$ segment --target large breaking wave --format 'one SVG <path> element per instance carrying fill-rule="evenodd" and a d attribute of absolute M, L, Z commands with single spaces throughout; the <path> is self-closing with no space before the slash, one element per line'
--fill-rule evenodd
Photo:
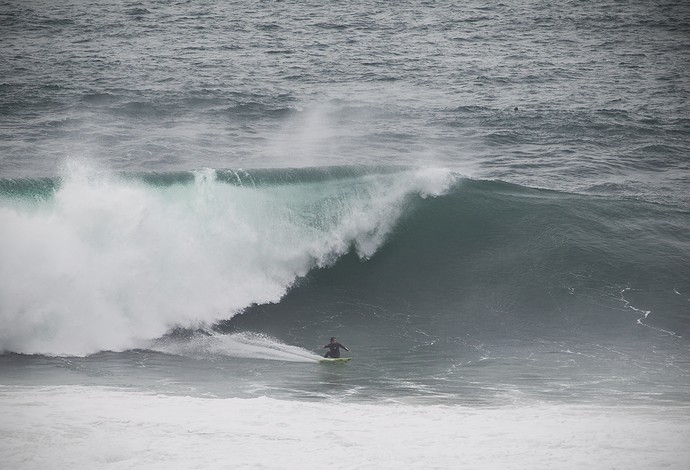
<path fill-rule="evenodd" d="M 352 167 L 235 171 L 226 170 L 118 175 L 72 161 L 59 179 L 0 180 L 0 349 L 13 352 L 70 355 L 145 347 L 172 330 L 204 328 L 208 332 L 257 332 L 294 344 L 307 344 L 337 328 L 372 344 L 395 343 L 398 349 L 428 345 L 453 352 L 463 337 L 486 342 L 561 338 L 579 334 L 593 341 L 615 337 L 635 338 L 641 332 L 683 342 L 690 332 L 690 271 L 690 214 L 677 208 L 614 197 L 596 197 L 527 188 L 498 181 L 466 180 L 447 170 L 398 167 Z"/>
<path fill-rule="evenodd" d="M 442 195 L 452 187 L 457 177 L 445 170 L 390 168 L 339 168 L 292 170 L 232 171 L 209 170 L 170 174 L 116 175 L 81 162 L 68 162 L 60 179 L 4 180 L 0 185 L 0 322 L 0 350 L 27 353 L 83 355 L 103 350 L 121 350 L 142 346 L 174 327 L 190 328 L 227 319 L 251 305 L 278 302 L 296 280 L 315 268 L 329 266 L 349 251 L 364 259 L 374 256 L 414 199 Z"/>

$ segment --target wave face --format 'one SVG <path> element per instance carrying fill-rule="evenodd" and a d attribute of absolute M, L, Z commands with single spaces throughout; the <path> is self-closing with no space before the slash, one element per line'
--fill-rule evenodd
<path fill-rule="evenodd" d="M 482 349 L 482 345 L 520 342 L 573 340 L 579 344 L 608 344 L 620 340 L 632 351 L 644 338 L 688 349 L 686 339 L 690 333 L 690 230 L 690 214 L 677 208 L 627 199 L 597 197 L 528 188 L 496 181 L 459 180 L 441 197 L 414 200 L 383 247 L 367 264 L 352 256 L 345 256 L 331 269 L 312 271 L 300 289 L 293 290 L 278 306 L 258 306 L 224 326 L 228 329 L 258 330 L 277 335 L 289 333 L 298 341 L 307 341 L 308 335 L 320 331 L 316 326 L 304 336 L 303 329 L 309 325 L 333 325 L 344 335 L 361 338 L 362 344 L 375 344 L 395 354 L 426 350 L 436 355 L 454 355 L 463 349 Z"/>
<path fill-rule="evenodd" d="M 122 350 L 141 346 L 176 326 L 193 327 L 229 318 L 253 304 L 277 303 L 295 281 L 315 268 L 328 266 L 349 251 L 364 259 L 371 257 L 386 239 L 412 199 L 443 194 L 451 185 L 455 176 L 441 170 L 403 170 L 320 169 L 297 171 L 260 171 L 252 172 L 207 170 L 189 173 L 118 176 L 74 162 L 67 164 L 60 180 L 3 180 L 0 213 L 0 277 L 0 316 L 3 326 L 0 336 L 0 350 L 28 353 L 83 355 L 103 350 Z"/>

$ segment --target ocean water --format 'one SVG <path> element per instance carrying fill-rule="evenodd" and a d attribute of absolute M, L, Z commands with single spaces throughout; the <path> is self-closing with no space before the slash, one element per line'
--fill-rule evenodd
<path fill-rule="evenodd" d="M 690 9 L 685 2 L 477 2 L 421 1 L 377 2 L 25 0 L 0 2 L 0 421 L 0 465 L 15 469 L 93 468 L 314 468 L 334 463 L 348 468 L 507 468 L 686 469 L 690 464 Z M 331 335 L 351 349 L 347 365 L 318 362 Z"/>

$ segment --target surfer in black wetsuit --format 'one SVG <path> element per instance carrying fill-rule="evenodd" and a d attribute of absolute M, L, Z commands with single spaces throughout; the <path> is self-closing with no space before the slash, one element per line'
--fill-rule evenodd
<path fill-rule="evenodd" d="M 349 352 L 349 349 L 343 345 L 337 342 L 336 337 L 331 337 L 329 344 L 324 345 L 323 348 L 329 348 L 329 351 L 323 356 L 326 358 L 340 358 L 340 348 L 342 348 Z"/>

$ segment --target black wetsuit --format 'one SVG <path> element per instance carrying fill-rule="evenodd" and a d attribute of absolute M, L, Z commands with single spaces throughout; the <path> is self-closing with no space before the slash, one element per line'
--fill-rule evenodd
<path fill-rule="evenodd" d="M 345 351 L 349 351 L 349 349 L 343 345 L 337 342 L 333 343 L 330 343 L 322 347 L 326 348 L 330 348 L 329 349 L 328 353 L 327 351 L 324 357 L 329 358 L 327 357 L 334 358 L 339 358 L 340 356 L 340 348 L 347 350 Z"/>

